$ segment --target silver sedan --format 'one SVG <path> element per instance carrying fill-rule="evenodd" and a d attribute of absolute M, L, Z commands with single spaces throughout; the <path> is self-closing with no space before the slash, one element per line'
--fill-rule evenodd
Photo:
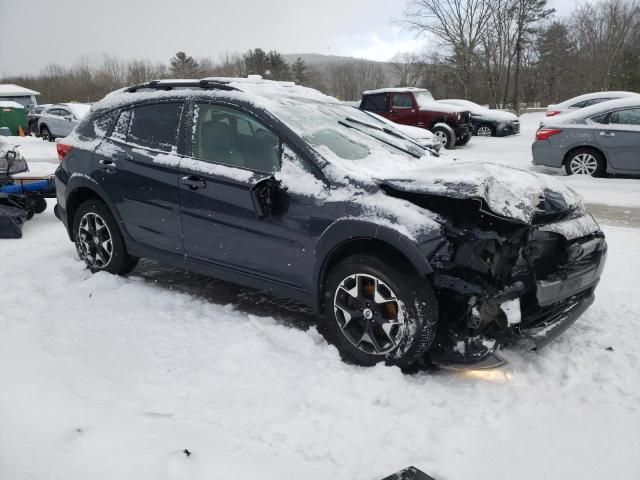
<path fill-rule="evenodd" d="M 568 174 L 583 174 L 597 177 L 607 174 L 640 174 L 640 97 L 630 97 L 605 102 L 567 114 L 545 119 L 536 133 L 536 139 L 532 146 L 533 164 L 560 168 L 564 167 Z"/>

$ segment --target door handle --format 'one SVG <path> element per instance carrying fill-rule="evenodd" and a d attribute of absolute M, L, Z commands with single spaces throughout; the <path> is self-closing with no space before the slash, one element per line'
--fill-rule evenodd
<path fill-rule="evenodd" d="M 202 189 L 206 188 L 206 182 L 199 177 L 194 175 L 189 175 L 181 178 L 181 183 L 186 186 L 191 190 L 195 190 Z"/>
<path fill-rule="evenodd" d="M 110 173 L 115 172 L 117 169 L 117 165 L 113 160 L 109 159 L 101 159 L 99 162 L 99 168 L 104 171 Z"/>
<path fill-rule="evenodd" d="M 600 134 L 600 136 L 607 137 L 614 137 L 615 135 L 615 133 L 614 132 L 606 131 L 601 131 Z"/>

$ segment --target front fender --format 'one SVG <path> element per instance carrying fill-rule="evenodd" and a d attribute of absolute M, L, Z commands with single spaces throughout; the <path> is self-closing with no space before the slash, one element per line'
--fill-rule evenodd
<path fill-rule="evenodd" d="M 315 251 L 314 284 L 318 286 L 315 292 L 314 305 L 319 305 L 320 292 L 327 266 L 334 253 L 349 242 L 360 240 L 377 240 L 403 255 L 413 266 L 420 276 L 428 275 L 433 272 L 429 259 L 445 239 L 440 229 L 428 230 L 415 236 L 411 236 L 402 231 L 401 226 L 392 224 L 387 225 L 376 223 L 366 219 L 350 218 L 342 218 L 331 224 L 323 233 L 317 242 Z"/>

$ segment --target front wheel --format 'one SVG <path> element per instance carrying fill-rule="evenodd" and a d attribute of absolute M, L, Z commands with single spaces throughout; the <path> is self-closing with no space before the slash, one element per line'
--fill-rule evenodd
<path fill-rule="evenodd" d="M 410 268 L 399 268 L 400 262 L 394 259 L 386 260 L 375 256 L 362 254 L 345 258 L 330 271 L 324 285 L 324 308 L 325 324 L 323 329 L 328 341 L 336 346 L 344 358 L 360 365 L 371 366 L 384 361 L 402 367 L 407 367 L 423 356 L 434 340 L 438 315 L 435 296 L 426 278 L 421 277 Z"/>
<path fill-rule="evenodd" d="M 495 136 L 495 130 L 491 125 L 487 124 L 483 124 L 479 125 L 476 131 L 476 135 L 479 136 L 488 137 Z"/>
<path fill-rule="evenodd" d="M 53 141 L 54 139 L 48 127 L 46 126 L 42 126 L 40 130 L 40 134 L 41 138 L 45 141 Z"/>
<path fill-rule="evenodd" d="M 92 272 L 101 271 L 106 271 L 113 274 L 122 275 L 129 273 L 135 268 L 138 259 L 128 255 L 122 234 L 113 216 L 105 204 L 97 199 L 91 199 L 81 204 L 74 215 L 73 230 L 76 247 L 80 259 L 84 261 Z"/>
<path fill-rule="evenodd" d="M 571 153 L 566 160 L 565 165 L 565 169 L 568 175 L 576 174 L 583 175 L 588 175 L 594 177 L 600 177 L 604 175 L 606 168 L 604 157 L 598 151 L 588 148 L 579 148 Z"/>
<path fill-rule="evenodd" d="M 431 130 L 433 134 L 437 137 L 443 147 L 447 149 L 452 149 L 454 146 L 456 141 L 454 132 L 449 128 L 442 126 L 437 126 Z"/>

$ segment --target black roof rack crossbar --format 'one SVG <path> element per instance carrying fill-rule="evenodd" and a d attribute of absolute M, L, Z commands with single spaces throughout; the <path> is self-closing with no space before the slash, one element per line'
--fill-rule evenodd
<path fill-rule="evenodd" d="M 165 90 L 171 90 L 175 88 L 193 88 L 227 90 L 237 90 L 237 89 L 224 82 L 214 80 L 202 79 L 203 80 L 187 81 L 183 81 L 179 80 L 175 81 L 155 80 L 145 83 L 135 85 L 126 88 L 125 91 L 131 93 L 135 92 L 142 89 Z"/>

